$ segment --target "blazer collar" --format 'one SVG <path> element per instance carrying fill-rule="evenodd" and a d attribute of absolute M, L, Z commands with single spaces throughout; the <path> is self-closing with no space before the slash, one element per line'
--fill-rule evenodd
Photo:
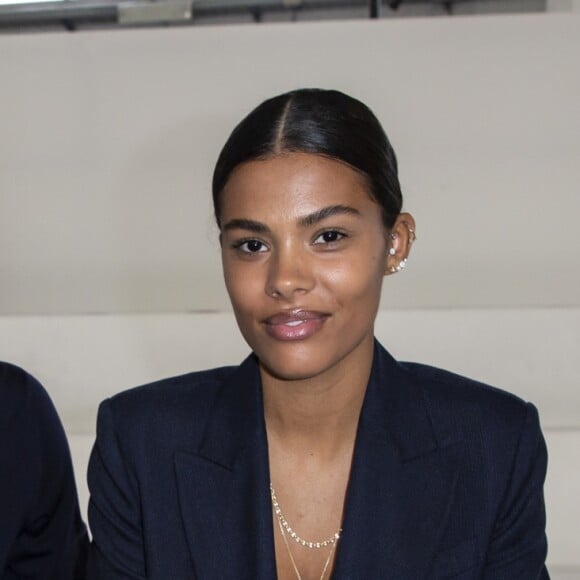
<path fill-rule="evenodd" d="M 269 484 L 268 454 L 258 362 L 252 354 L 232 374 L 223 384 L 207 423 L 204 435 L 197 451 L 192 453 L 175 452 L 176 475 L 183 523 L 195 571 L 195 577 L 201 580 L 219 578 L 223 580 L 270 580 L 276 577 Z"/>
<path fill-rule="evenodd" d="M 199 456 L 224 467 L 233 470 L 237 457 L 244 447 L 265 437 L 265 426 L 263 408 L 261 382 L 257 358 L 252 354 L 246 358 L 243 362 L 224 383 L 215 404 L 207 425 L 199 450 Z"/>
<path fill-rule="evenodd" d="M 438 442 L 430 418 L 423 388 L 376 342 L 372 370 L 360 417 L 343 522 L 343 532 L 333 576 L 335 580 L 390 577 L 425 578 L 428 572 L 428 563 L 444 525 L 455 486 L 462 447 L 457 440 Z M 256 358 L 251 354 L 224 383 L 208 422 L 200 447 L 195 453 L 177 453 L 175 459 L 182 514 L 196 573 L 199 578 L 270 580 L 276 577 L 274 555 L 272 516 L 270 503 L 268 454 L 259 370 Z"/>
<path fill-rule="evenodd" d="M 423 388 L 413 380 L 409 373 L 375 340 L 373 365 L 359 422 L 359 432 L 372 432 L 392 450 L 403 463 L 436 450 L 437 444 L 425 402 Z"/>
<path fill-rule="evenodd" d="M 404 578 L 423 579 L 429 576 L 429 566 L 444 528 L 455 488 L 462 451 L 461 441 L 447 437 L 445 443 L 438 442 L 429 414 L 426 393 L 409 372 L 386 352 L 376 341 L 373 367 L 360 417 L 343 522 L 343 532 L 333 578 L 339 580 L 366 578 Z"/>

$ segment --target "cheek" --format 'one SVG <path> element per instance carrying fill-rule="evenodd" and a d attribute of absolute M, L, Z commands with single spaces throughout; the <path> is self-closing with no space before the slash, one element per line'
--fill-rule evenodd
<path fill-rule="evenodd" d="M 235 312 L 236 316 L 243 315 L 245 311 L 252 309 L 252 302 L 262 294 L 260 278 L 252 268 L 236 266 L 224 259 L 223 264 L 224 280 L 229 297 Z"/>
<path fill-rule="evenodd" d="M 319 277 L 320 282 L 331 298 L 338 303 L 343 303 L 352 300 L 369 301 L 370 307 L 380 295 L 384 273 L 383 256 L 378 255 L 345 261 L 330 268 L 322 270 Z"/>

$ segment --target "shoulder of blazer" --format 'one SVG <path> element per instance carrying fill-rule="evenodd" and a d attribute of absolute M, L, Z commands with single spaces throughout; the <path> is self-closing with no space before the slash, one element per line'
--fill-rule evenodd
<path fill-rule="evenodd" d="M 31 378 L 23 369 L 9 363 L 4 362 L 0 362 L 0 429 L 8 426 L 22 411 L 25 407 L 29 388 L 29 382 Z"/>
<path fill-rule="evenodd" d="M 33 416 L 33 423 L 42 422 L 50 423 L 59 421 L 56 416 L 56 412 L 48 394 L 42 385 L 30 374 L 18 366 L 5 362 L 0 362 L 0 429 L 11 427 L 17 422 L 21 426 L 23 417 Z"/>
<path fill-rule="evenodd" d="M 140 408 L 160 404 L 170 404 L 179 400 L 182 396 L 190 396 L 202 398 L 210 394 L 239 367 L 237 366 L 225 366 L 217 368 L 191 372 L 163 379 L 122 391 L 112 396 L 109 400 L 113 406 L 118 407 Z"/>
<path fill-rule="evenodd" d="M 101 412 L 106 407 L 112 423 L 108 428 L 113 427 L 119 444 L 123 447 L 128 446 L 128 454 L 135 455 L 135 448 L 146 450 L 169 448 L 174 449 L 196 447 L 201 439 L 205 426 L 224 383 L 240 367 L 228 366 L 171 377 L 121 392 L 101 403 Z"/>
<path fill-rule="evenodd" d="M 509 455 L 515 453 L 525 423 L 531 419 L 537 423 L 537 412 L 534 406 L 515 395 L 499 388 L 441 369 L 422 364 L 405 362 L 399 364 L 412 380 L 420 386 L 432 423 L 436 438 L 441 442 L 448 436 L 449 432 L 459 433 L 467 443 L 478 447 L 482 445 L 495 450 L 498 454 Z"/>

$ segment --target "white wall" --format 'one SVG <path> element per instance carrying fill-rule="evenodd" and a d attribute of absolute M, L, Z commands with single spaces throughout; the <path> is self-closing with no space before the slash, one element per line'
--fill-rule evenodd
<path fill-rule="evenodd" d="M 2 358 L 22 366 L 34 374 L 50 391 L 68 431 L 72 433 L 93 433 L 96 406 L 103 399 L 123 389 L 185 372 L 239 363 L 249 351 L 237 329 L 233 313 L 218 313 L 74 316 L 22 316 L 0 317 L 0 351 Z M 580 429 L 580 392 L 576 362 L 580 346 L 580 308 L 570 309 L 384 310 L 379 313 L 375 329 L 377 337 L 398 359 L 419 361 L 448 369 L 509 390 L 538 405 L 544 427 L 557 430 Z"/>
<path fill-rule="evenodd" d="M 344 89 L 368 102 L 381 118 L 399 154 L 407 208 L 417 214 L 419 239 L 408 276 L 392 283 L 397 290 L 387 302 L 394 307 L 571 306 L 579 305 L 580 270 L 570 266 L 580 259 L 580 234 L 575 222 L 578 213 L 580 92 L 580 17 L 576 14 L 293 24 L 40 35 L 0 36 L 0 77 L 2 84 L 0 119 L 0 279 L 0 313 L 167 312 L 226 308 L 209 203 L 210 176 L 219 149 L 237 119 L 264 98 L 293 87 L 314 85 Z"/>
<path fill-rule="evenodd" d="M 247 350 L 236 331 L 222 284 L 209 199 L 210 172 L 220 147 L 236 121 L 263 98 L 299 86 L 338 87 L 370 103 L 383 122 L 398 152 L 407 208 L 417 216 L 419 237 L 407 272 L 387 279 L 376 333 L 397 356 L 443 366 L 514 391 L 539 406 L 550 451 L 550 471 L 547 486 L 551 565 L 579 571 L 579 503 L 580 388 L 577 366 L 580 339 L 580 235 L 576 220 L 580 212 L 580 14 L 545 15 L 346 22 L 38 35 L 0 36 L 0 358 L 25 366 L 46 384 L 62 415 L 71 440 L 84 506 L 87 500 L 84 473 L 98 400 L 123 388 L 193 369 L 238 362 Z"/>

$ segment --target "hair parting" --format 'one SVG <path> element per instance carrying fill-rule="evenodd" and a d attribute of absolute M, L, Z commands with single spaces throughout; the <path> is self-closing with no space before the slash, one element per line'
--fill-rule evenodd
<path fill-rule="evenodd" d="M 378 119 L 365 104 L 339 91 L 318 89 L 298 89 L 266 100 L 253 110 L 235 127 L 220 153 L 213 174 L 212 188 L 215 216 L 219 227 L 221 212 L 221 195 L 230 175 L 238 165 L 254 160 L 262 159 L 290 152 L 300 152 L 323 156 L 346 164 L 360 173 L 368 184 L 369 194 L 380 206 L 385 227 L 390 230 L 402 208 L 402 197 L 398 174 L 396 155 Z"/>

